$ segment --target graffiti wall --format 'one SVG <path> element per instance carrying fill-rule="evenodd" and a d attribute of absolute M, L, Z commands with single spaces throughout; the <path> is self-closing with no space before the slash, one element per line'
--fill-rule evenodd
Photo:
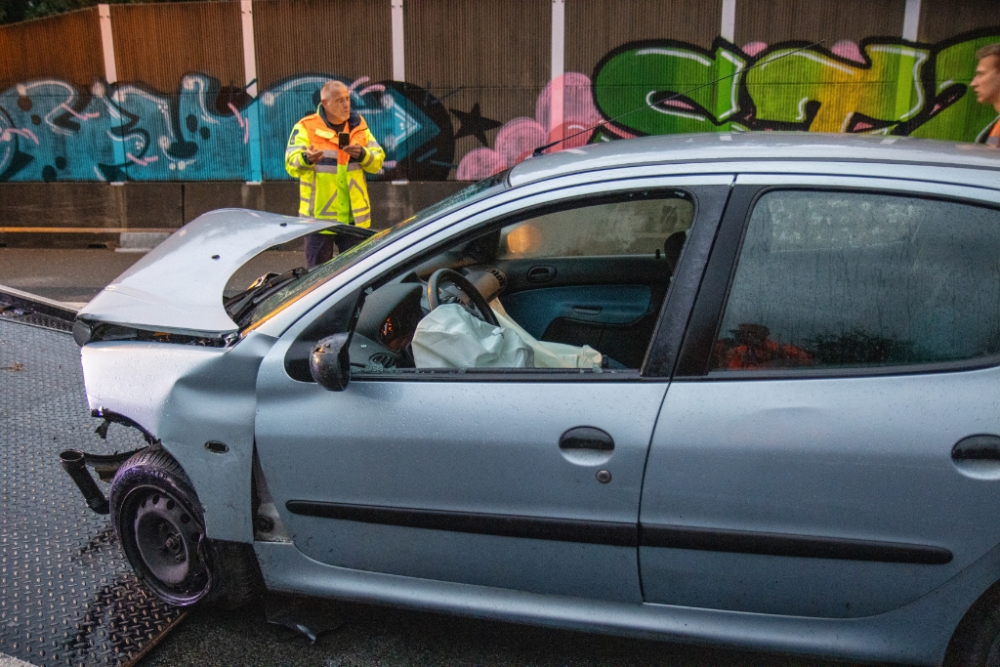
<path fill-rule="evenodd" d="M 284 148 L 291 128 L 301 117 L 316 110 L 323 82 L 334 77 L 351 87 L 354 105 L 364 116 L 388 154 L 382 178 L 447 179 L 454 143 L 447 111 L 436 100 L 417 88 L 395 82 L 371 83 L 364 77 L 350 81 L 332 75 L 308 74 L 284 80 L 252 99 L 241 89 L 225 89 L 205 74 L 194 73 L 183 76 L 176 93 L 165 95 L 136 83 L 108 85 L 97 81 L 85 92 L 62 80 L 42 79 L 18 84 L 0 94 L 0 181 L 50 181 L 275 180 L 288 178 L 283 165 Z M 441 160 L 420 159 L 431 149 Z"/>
<path fill-rule="evenodd" d="M 316 109 L 321 82 L 333 77 L 350 86 L 354 107 L 362 112 L 388 156 L 378 180 L 478 180 L 519 162 L 540 145 L 560 141 L 552 150 L 599 141 L 671 133 L 785 130 L 889 134 L 958 141 L 979 141 L 997 118 L 991 106 L 978 104 L 968 84 L 976 64 L 975 51 L 983 45 L 1000 41 L 1000 29 L 971 33 L 936 44 L 919 44 L 884 38 L 839 42 L 828 49 L 800 42 L 752 43 L 739 47 L 719 38 L 709 51 L 680 41 L 660 40 L 627 43 L 604 55 L 591 74 L 569 73 L 549 83 L 537 98 L 534 117 L 494 119 L 482 117 L 478 105 L 457 109 L 415 84 L 308 72 L 279 81 L 254 97 L 201 73 L 185 74 L 173 92 L 156 91 L 138 82 L 112 84 L 96 81 L 87 90 L 58 79 L 34 79 L 0 91 L 0 181 L 53 181 L 276 180 L 288 178 L 283 166 L 284 146 L 293 123 Z M 475 135 L 481 146 L 456 156 L 456 137 Z"/>

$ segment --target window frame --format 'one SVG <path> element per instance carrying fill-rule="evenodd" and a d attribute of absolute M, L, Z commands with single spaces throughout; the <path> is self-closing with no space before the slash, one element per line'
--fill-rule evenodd
<path fill-rule="evenodd" d="M 665 321 L 680 319 L 686 321 L 689 311 L 667 319 L 670 308 L 684 307 L 685 298 L 676 299 L 673 306 L 671 299 L 678 276 L 696 271 L 699 280 L 733 178 L 731 171 L 727 174 L 699 174 L 646 178 L 631 178 L 619 183 L 618 188 L 601 192 L 590 192 L 559 197 L 533 205 L 516 202 L 516 209 L 496 215 L 486 211 L 470 219 L 491 216 L 489 220 L 479 220 L 458 234 L 442 231 L 448 237 L 432 244 L 388 270 L 379 271 L 378 278 L 366 280 L 359 293 L 350 327 L 352 338 L 366 289 L 386 283 L 413 270 L 418 265 L 449 247 L 454 247 L 492 230 L 557 211 L 582 207 L 590 203 L 597 204 L 628 200 L 630 194 L 642 191 L 660 193 L 660 199 L 682 195 L 692 200 L 694 210 L 689 237 L 671 282 L 658 309 L 657 320 L 649 340 L 642 365 L 637 369 L 540 369 L 532 368 L 488 369 L 404 369 L 382 373 L 352 372 L 352 382 L 428 381 L 433 382 L 582 382 L 661 381 L 668 379 L 672 364 L 668 368 L 659 363 L 664 356 L 663 337 L 668 334 L 675 335 L 673 359 L 681 341 L 675 327 L 663 327 Z M 700 252 L 689 252 L 689 244 L 705 246 Z M 693 301 L 693 292 L 688 288 L 687 308 Z M 718 183 L 720 175 L 728 181 L 725 185 Z M 655 194 L 642 199 L 657 199 Z M 694 242 L 696 234 L 701 240 Z"/>
<path fill-rule="evenodd" d="M 968 371 L 1000 366 L 1000 354 L 963 360 L 900 365 L 837 367 L 792 367 L 779 369 L 711 370 L 710 365 L 713 346 L 718 339 L 753 212 L 763 197 L 772 192 L 802 191 L 813 192 L 837 192 L 922 199 L 989 209 L 1000 213 L 1000 201 L 991 201 L 943 191 L 959 189 L 969 190 L 978 189 L 937 183 L 933 184 L 901 179 L 866 179 L 831 177 L 836 180 L 869 181 L 842 185 L 826 185 L 808 182 L 783 175 L 763 184 L 761 175 L 756 175 L 751 179 L 738 178 L 724 216 L 694 307 L 689 326 L 682 343 L 675 379 L 699 381 L 737 381 L 750 380 L 851 378 L 911 375 Z"/>

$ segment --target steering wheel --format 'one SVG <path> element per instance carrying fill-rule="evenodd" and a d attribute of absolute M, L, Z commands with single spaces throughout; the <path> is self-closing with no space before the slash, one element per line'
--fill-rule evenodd
<path fill-rule="evenodd" d="M 455 286 L 470 298 L 484 321 L 494 326 L 499 326 L 494 313 L 485 299 L 475 286 L 460 273 L 449 268 L 442 268 L 435 271 L 430 277 L 427 284 L 427 300 L 429 308 L 433 310 L 440 305 L 439 294 L 440 284 L 442 280 Z"/>

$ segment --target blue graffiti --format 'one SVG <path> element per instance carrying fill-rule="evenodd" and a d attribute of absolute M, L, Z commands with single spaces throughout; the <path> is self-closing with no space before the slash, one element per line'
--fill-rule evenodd
<path fill-rule="evenodd" d="M 277 83 L 253 99 L 242 90 L 224 92 L 214 78 L 196 72 L 182 77 L 176 94 L 165 95 L 136 83 L 108 84 L 96 81 L 86 93 L 67 82 L 54 79 L 36 80 L 16 85 L 0 93 L 0 181 L 118 181 L 217 180 L 285 180 L 284 149 L 293 123 L 317 109 L 320 88 L 326 80 L 338 79 L 351 89 L 353 107 L 362 113 L 387 155 L 381 176 L 389 179 L 395 168 L 418 151 L 443 139 L 451 141 L 451 127 L 442 129 L 399 84 L 371 83 L 364 77 L 354 81 L 320 74 L 299 75 Z"/>
<path fill-rule="evenodd" d="M 283 162 L 284 151 L 291 127 L 304 116 L 315 112 L 319 103 L 318 91 L 324 82 L 333 78 L 348 86 L 352 93 L 352 107 L 362 114 L 374 135 L 386 152 L 385 170 L 390 170 L 418 148 L 438 136 L 439 128 L 405 96 L 381 84 L 362 87 L 368 79 L 360 79 L 354 82 L 342 78 L 319 75 L 305 75 L 294 77 L 278 83 L 259 96 L 259 112 L 264 150 L 263 173 L 265 179 L 272 180 L 287 178 Z"/>

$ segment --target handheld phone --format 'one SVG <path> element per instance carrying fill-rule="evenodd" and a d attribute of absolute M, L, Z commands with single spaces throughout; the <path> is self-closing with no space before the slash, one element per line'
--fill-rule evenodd
<path fill-rule="evenodd" d="M 340 132 L 338 138 L 338 144 L 340 149 L 346 148 L 350 143 L 350 134 L 347 132 Z"/>

